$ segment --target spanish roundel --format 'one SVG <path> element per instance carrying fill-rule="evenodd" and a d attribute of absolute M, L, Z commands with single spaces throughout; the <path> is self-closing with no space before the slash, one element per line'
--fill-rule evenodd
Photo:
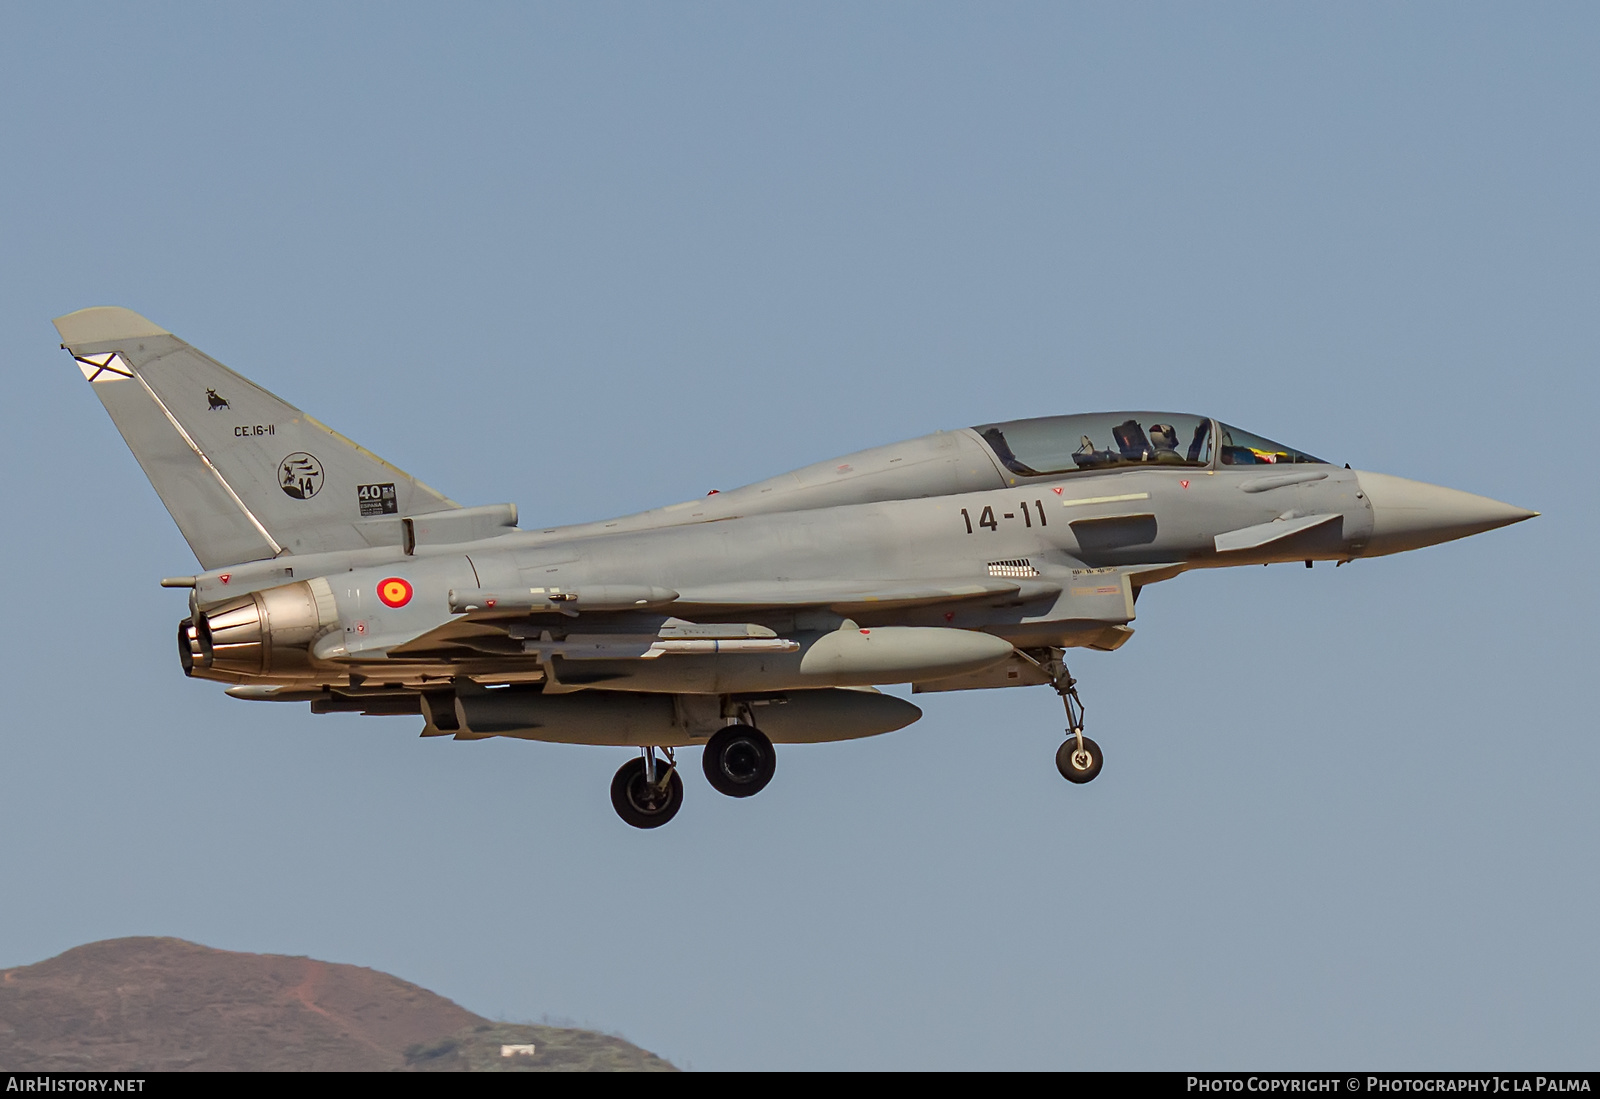
<path fill-rule="evenodd" d="M 413 586 L 403 578 L 395 577 L 390 577 L 381 581 L 377 586 L 377 593 L 380 600 L 383 604 L 391 608 L 398 608 L 407 604 L 413 596 Z"/>

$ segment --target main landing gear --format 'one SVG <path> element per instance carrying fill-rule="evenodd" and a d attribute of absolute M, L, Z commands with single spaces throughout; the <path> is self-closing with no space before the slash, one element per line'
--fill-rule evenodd
<path fill-rule="evenodd" d="M 747 724 L 734 724 L 726 727 L 714 734 L 706 744 L 702 757 L 704 773 L 710 785 L 720 793 L 737 798 L 749 797 L 761 791 L 771 780 L 775 771 L 775 750 L 769 738 L 759 730 Z"/>
<path fill-rule="evenodd" d="M 1076 681 L 1069 673 L 1063 661 L 1064 651 L 1051 649 L 1046 659 L 1041 660 L 1019 650 L 1019 655 L 1033 664 L 1045 675 L 1062 700 L 1067 714 L 1067 739 L 1058 749 L 1055 757 L 1057 769 L 1066 780 L 1075 784 L 1088 783 L 1099 775 L 1103 765 L 1103 756 L 1097 743 L 1083 734 L 1084 708 L 1076 690 Z"/>
<path fill-rule="evenodd" d="M 676 815 L 683 802 L 683 783 L 675 765 L 672 749 L 664 749 L 666 760 L 657 760 L 654 747 L 645 747 L 641 758 L 630 760 L 617 771 L 611 786 L 611 798 L 618 815 L 628 824 L 641 829 L 655 828 L 665 824 Z"/>
<path fill-rule="evenodd" d="M 671 748 L 661 749 L 666 759 L 658 759 L 655 747 L 646 747 L 639 758 L 631 759 L 618 770 L 612 782 L 611 795 L 614 808 L 623 821 L 636 828 L 647 829 L 663 826 L 676 815 L 683 802 L 683 783 Z M 736 723 L 719 730 L 707 741 L 702 758 L 704 773 L 711 786 L 722 794 L 739 798 L 750 797 L 766 787 L 775 773 L 776 755 L 770 739 L 752 724 Z"/>

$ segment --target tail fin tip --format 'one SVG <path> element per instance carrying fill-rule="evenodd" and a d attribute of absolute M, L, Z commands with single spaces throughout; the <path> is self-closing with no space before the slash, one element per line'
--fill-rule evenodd
<path fill-rule="evenodd" d="M 78 310 L 53 319 L 53 323 L 60 335 L 63 347 L 70 350 L 112 341 L 167 335 L 169 332 L 129 309 L 113 306 L 98 306 Z"/>

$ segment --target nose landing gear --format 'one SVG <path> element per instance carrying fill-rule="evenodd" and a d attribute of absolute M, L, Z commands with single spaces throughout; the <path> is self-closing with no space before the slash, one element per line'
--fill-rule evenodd
<path fill-rule="evenodd" d="M 1043 660 L 1018 649 L 1018 655 L 1033 664 L 1044 675 L 1063 701 L 1067 716 L 1067 738 L 1056 752 L 1056 765 L 1063 778 L 1075 784 L 1086 784 L 1099 775 L 1103 764 L 1103 756 L 1097 743 L 1083 734 L 1084 708 L 1076 689 L 1076 682 L 1064 664 L 1064 650 L 1050 649 Z"/>
<path fill-rule="evenodd" d="M 1058 749 L 1055 756 L 1057 769 L 1067 781 L 1077 784 L 1087 783 L 1097 777 L 1102 767 L 1103 759 L 1098 744 L 1090 738 L 1083 736 L 1080 728 L 1075 735 L 1067 739 Z"/>

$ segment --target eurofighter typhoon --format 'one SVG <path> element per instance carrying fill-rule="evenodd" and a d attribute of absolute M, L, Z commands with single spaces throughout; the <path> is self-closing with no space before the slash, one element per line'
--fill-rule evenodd
<path fill-rule="evenodd" d="M 611 785 L 613 806 L 627 824 L 652 829 L 672 819 L 684 797 L 675 750 L 699 745 L 708 784 L 733 798 L 755 795 L 774 777 L 776 744 L 834 741 L 892 732 L 920 718 L 920 708 L 874 687 L 910 683 L 915 694 L 1048 684 L 1065 702 L 1067 731 L 1055 763 L 1069 783 L 1093 781 L 1103 765 L 1065 661 L 1069 649 L 1116 650 L 1130 638 L 1140 591 L 1189 570 L 1277 562 L 1351 561 L 1424 547 L 1522 521 L 1537 513 L 1464 492 L 1333 464 L 1203 415 L 1136 411 L 1022 419 L 941 432 L 836 458 L 746 487 L 613 520 L 522 531 L 514 504 L 462 507 L 128 309 L 99 306 L 57 318 L 55 328 L 197 556 L 202 572 L 161 581 L 189 591 L 189 613 L 178 626 L 178 653 L 186 675 L 224 683 L 236 699 L 309 703 L 311 711 L 421 716 L 424 736 L 505 737 L 633 748 Z"/>

